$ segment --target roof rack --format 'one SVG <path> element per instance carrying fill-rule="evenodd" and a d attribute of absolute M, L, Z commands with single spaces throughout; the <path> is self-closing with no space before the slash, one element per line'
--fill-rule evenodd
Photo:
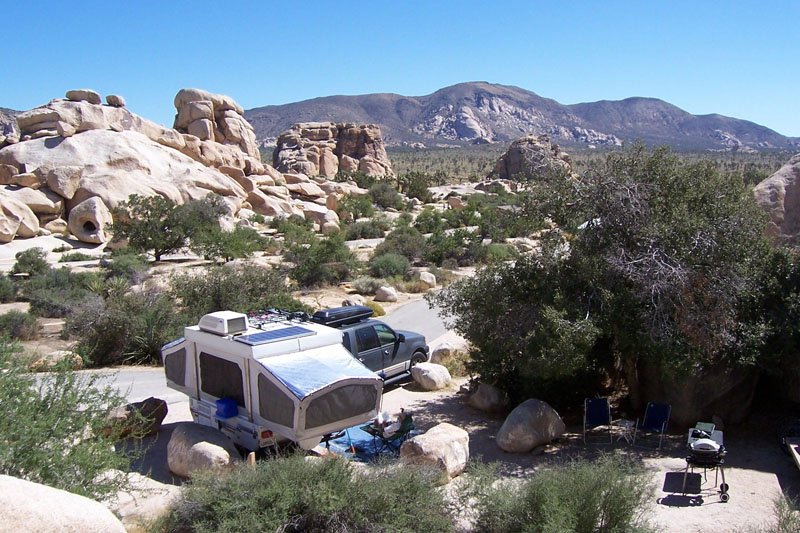
<path fill-rule="evenodd" d="M 248 317 L 249 325 L 254 328 L 263 330 L 268 329 L 267 326 L 279 323 L 305 322 L 309 321 L 309 315 L 301 311 L 292 311 L 273 308 L 250 313 Z"/>

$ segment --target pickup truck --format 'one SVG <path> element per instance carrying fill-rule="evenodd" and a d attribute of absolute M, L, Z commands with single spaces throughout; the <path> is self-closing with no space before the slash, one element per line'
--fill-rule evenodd
<path fill-rule="evenodd" d="M 318 311 L 312 316 L 311 321 L 337 328 L 343 333 L 343 346 L 359 361 L 386 381 L 392 381 L 406 376 L 414 364 L 428 361 L 430 357 L 430 350 L 423 335 L 411 331 L 394 330 L 385 323 L 371 318 L 373 310 L 365 306 L 348 306 Z"/>

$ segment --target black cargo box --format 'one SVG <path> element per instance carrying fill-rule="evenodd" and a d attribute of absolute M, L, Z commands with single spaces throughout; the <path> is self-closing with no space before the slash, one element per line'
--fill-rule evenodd
<path fill-rule="evenodd" d="M 332 327 L 337 327 L 356 323 L 366 319 L 373 315 L 373 310 L 366 306 L 346 306 L 342 307 L 320 310 L 314 313 L 310 321 Z"/>

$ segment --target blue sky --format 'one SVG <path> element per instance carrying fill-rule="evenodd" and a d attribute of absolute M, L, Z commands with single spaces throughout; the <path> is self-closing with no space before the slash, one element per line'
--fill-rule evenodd
<path fill-rule="evenodd" d="M 760 123 L 785 135 L 800 136 L 800 42 L 797 38 L 800 1 L 700 2 L 606 2 L 475 1 L 445 2 L 328 0 L 324 2 L 89 1 L 57 2 L 5 0 L 2 7 L 4 23 L 0 106 L 22 110 L 41 105 L 73 88 L 92 88 L 103 94 L 122 94 L 133 112 L 169 126 L 173 122 L 173 95 L 182 87 L 196 87 L 230 95 L 246 108 L 291 102 L 320 96 L 388 92 L 417 96 L 463 81 L 485 81 L 518 86 L 566 104 L 634 96 L 658 97 L 695 114 L 718 113 Z"/>

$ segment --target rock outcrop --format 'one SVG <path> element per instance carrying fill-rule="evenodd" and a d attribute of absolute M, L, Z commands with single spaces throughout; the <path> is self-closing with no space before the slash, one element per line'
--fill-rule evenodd
<path fill-rule="evenodd" d="M 514 453 L 526 453 L 563 435 L 565 428 L 564 422 L 555 410 L 548 403 L 535 399 L 529 399 L 517 406 L 508 416 L 501 427 L 496 437 L 497 445 L 504 451 Z"/>
<path fill-rule="evenodd" d="M 338 124 L 332 123 L 313 122 L 296 124 L 279 136 L 276 148 L 273 153 L 273 166 L 283 172 L 292 172 L 301 173 L 307 176 L 324 176 L 330 179 L 340 171 L 352 172 L 360 171 L 373 176 L 381 177 L 393 174 L 390 161 L 386 153 L 380 128 L 375 124 L 358 125 L 351 123 Z"/>
<path fill-rule="evenodd" d="M 550 142 L 548 135 L 526 135 L 513 142 L 497 162 L 494 169 L 488 178 L 511 179 L 519 179 L 528 180 L 546 177 L 550 171 L 563 169 L 572 174 L 571 162 L 568 154 L 562 151 L 559 146 Z"/>
<path fill-rule="evenodd" d="M 82 496 L 58 489 L 9 476 L 0 475 L 0 515 L 2 519 L 0 530 L 11 532 L 53 532 L 57 531 L 95 533 L 125 533 L 126 529 L 111 511 L 98 502 Z"/>
<path fill-rule="evenodd" d="M 776 241 L 792 243 L 797 243 L 800 236 L 800 154 L 796 154 L 775 173 L 757 185 L 753 191 L 756 201 L 770 215 L 770 221 L 767 228 L 767 235 Z"/>

